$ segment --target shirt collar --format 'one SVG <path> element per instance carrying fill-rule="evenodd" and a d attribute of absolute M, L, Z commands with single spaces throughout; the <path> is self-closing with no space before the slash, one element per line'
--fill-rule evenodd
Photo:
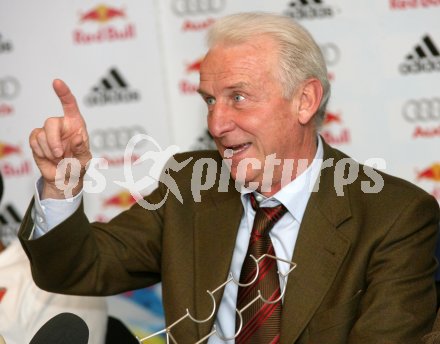
<path fill-rule="evenodd" d="M 308 166 L 306 170 L 285 186 L 274 195 L 268 198 L 255 192 L 257 198 L 264 198 L 259 204 L 264 207 L 272 207 L 282 203 L 297 221 L 301 223 L 306 207 L 315 183 L 319 175 L 323 159 L 323 146 L 321 137 L 318 135 L 317 139 L 318 143 L 316 154 L 311 164 Z M 242 203 L 245 208 L 249 198 L 248 194 L 254 191 L 243 187 L 240 190 Z"/>

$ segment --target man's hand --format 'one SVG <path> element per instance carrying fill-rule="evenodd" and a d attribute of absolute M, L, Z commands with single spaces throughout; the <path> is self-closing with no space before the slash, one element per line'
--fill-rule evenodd
<path fill-rule="evenodd" d="M 91 158 L 88 136 L 85 121 L 81 115 L 75 98 L 66 84 L 62 81 L 57 79 L 53 83 L 53 87 L 62 105 L 64 117 L 51 117 L 46 120 L 43 128 L 37 128 L 32 131 L 29 140 L 34 159 L 41 173 L 44 180 L 42 199 L 47 198 L 65 198 L 64 192 L 55 185 L 60 182 L 67 184 L 69 178 L 69 174 L 57 177 L 56 172 L 58 164 L 63 158 L 77 158 L 81 165 L 81 170 L 78 184 L 73 191 L 73 196 L 81 190 L 86 166 Z M 56 177 L 63 179 L 56 181 Z"/>

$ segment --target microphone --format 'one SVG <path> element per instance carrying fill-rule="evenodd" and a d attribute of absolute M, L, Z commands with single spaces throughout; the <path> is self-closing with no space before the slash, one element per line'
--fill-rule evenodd
<path fill-rule="evenodd" d="M 62 313 L 53 317 L 42 326 L 33 337 L 29 344 L 87 344 L 89 337 L 89 330 L 86 323 L 77 315 L 70 313 Z"/>

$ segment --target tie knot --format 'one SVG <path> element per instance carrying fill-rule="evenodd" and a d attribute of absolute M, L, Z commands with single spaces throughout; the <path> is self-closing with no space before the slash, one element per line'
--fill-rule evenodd
<path fill-rule="evenodd" d="M 279 219 L 287 212 L 287 208 L 282 204 L 280 204 L 274 207 L 260 207 L 253 193 L 251 193 L 250 196 L 251 205 L 256 212 L 255 217 L 252 235 L 267 235 Z"/>

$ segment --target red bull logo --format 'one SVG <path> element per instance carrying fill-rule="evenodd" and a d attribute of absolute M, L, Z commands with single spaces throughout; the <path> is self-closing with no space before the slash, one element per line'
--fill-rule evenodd
<path fill-rule="evenodd" d="M 123 208 L 127 208 L 136 202 L 135 198 L 127 191 L 122 191 L 118 193 L 105 200 L 103 204 L 106 207 L 110 206 L 114 206 Z"/>
<path fill-rule="evenodd" d="M 0 165 L 0 170 L 4 177 L 16 177 L 33 174 L 32 173 L 32 162 L 29 160 L 25 160 L 18 163 L 11 163 L 7 162 Z"/>
<path fill-rule="evenodd" d="M 32 173 L 32 162 L 27 159 L 12 159 L 10 160 L 6 158 L 16 155 L 21 155 L 22 151 L 20 147 L 16 145 L 12 145 L 4 142 L 0 142 L 0 160 L 5 159 L 0 165 L 0 170 L 4 177 L 16 177 L 20 176 L 29 175 Z"/>
<path fill-rule="evenodd" d="M 436 182 L 440 182 L 440 163 L 435 163 L 433 164 L 427 168 L 419 172 L 415 172 L 417 173 L 417 180 L 419 181 L 423 179 L 432 181 Z"/>
<path fill-rule="evenodd" d="M 122 40 L 134 39 L 136 36 L 136 28 L 134 24 L 130 23 L 115 23 L 118 25 L 110 25 L 107 23 L 112 22 L 116 19 L 126 19 L 126 14 L 124 9 L 120 9 L 101 4 L 90 10 L 85 13 L 80 14 L 80 23 L 86 23 L 88 22 L 101 24 L 98 29 L 94 31 L 78 29 L 73 32 L 73 39 L 75 44 L 88 44 Z"/>
<path fill-rule="evenodd" d="M 189 64 L 187 64 L 186 68 L 186 72 L 189 73 L 199 72 L 200 70 L 201 64 L 203 60 L 203 58 L 199 58 L 199 59 Z"/>
<path fill-rule="evenodd" d="M 324 119 L 323 126 L 325 126 L 335 123 L 341 124 L 342 122 L 341 115 L 339 114 L 328 112 L 327 112 L 325 117 Z"/>
<path fill-rule="evenodd" d="M 1 159 L 14 154 L 21 154 L 21 150 L 19 146 L 16 146 L 12 145 L 2 142 L 0 142 L 0 159 Z"/>
<path fill-rule="evenodd" d="M 107 5 L 99 5 L 91 10 L 85 13 L 80 16 L 80 22 L 90 21 L 95 22 L 104 23 L 117 18 L 125 18 L 125 14 L 124 10 L 122 10 L 106 6 Z"/>
<path fill-rule="evenodd" d="M 328 144 L 335 145 L 347 144 L 351 142 L 351 137 L 349 129 L 342 126 L 343 122 L 341 114 L 331 112 L 327 112 L 323 122 L 323 130 L 321 131 L 321 135 Z"/>
<path fill-rule="evenodd" d="M 179 88 L 181 93 L 187 95 L 193 95 L 197 93 L 198 87 L 198 83 L 196 83 L 190 80 L 186 79 L 182 79 L 179 83 Z M 200 70 L 201 64 L 203 60 L 203 57 L 200 58 L 190 63 L 186 64 L 185 69 L 185 70 L 187 74 L 196 73 L 198 74 Z"/>
<path fill-rule="evenodd" d="M 187 80 L 182 80 L 179 84 L 179 88 L 181 93 L 187 95 L 192 95 L 197 94 L 198 86 L 198 84 L 193 83 Z"/>

